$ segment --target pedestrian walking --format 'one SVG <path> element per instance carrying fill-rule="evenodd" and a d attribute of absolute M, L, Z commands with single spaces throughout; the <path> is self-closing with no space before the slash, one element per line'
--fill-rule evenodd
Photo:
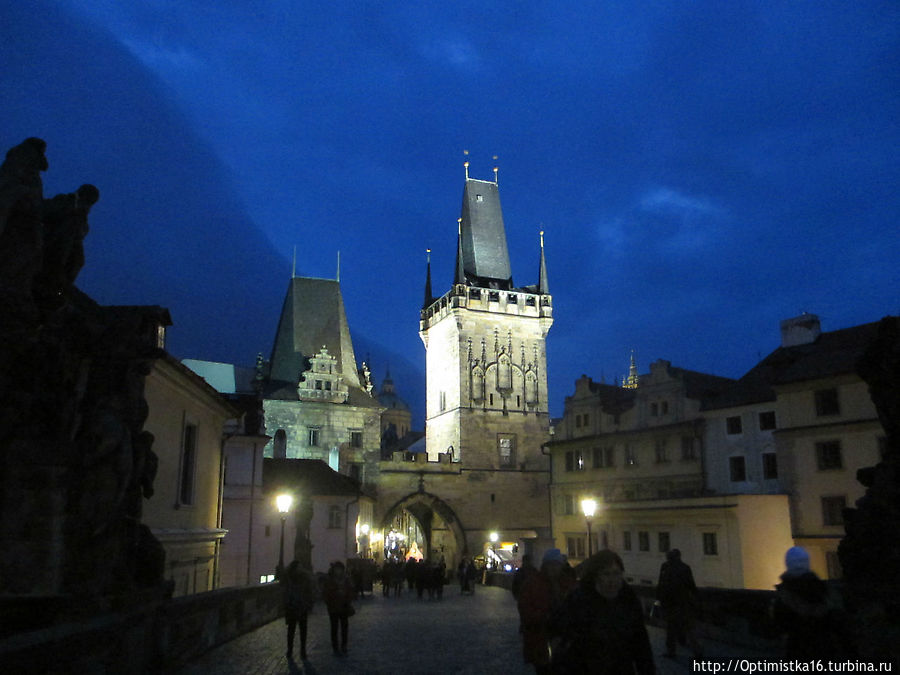
<path fill-rule="evenodd" d="M 354 595 L 354 589 L 346 574 L 345 566 L 342 562 L 337 561 L 331 564 L 324 586 L 324 597 L 329 616 L 331 631 L 331 643 L 334 654 L 347 654 L 349 619 L 355 612 L 352 602 Z M 340 628 L 340 641 L 338 641 L 338 628 Z"/>
<path fill-rule="evenodd" d="M 666 561 L 661 564 L 657 588 L 657 598 L 660 602 L 666 624 L 666 651 L 663 655 L 669 658 L 676 658 L 678 644 L 689 646 L 695 659 L 702 659 L 702 648 L 696 636 L 695 625 L 700 605 L 698 593 L 691 567 L 682 560 L 680 549 L 670 549 L 666 555 Z"/>
<path fill-rule="evenodd" d="M 612 550 L 603 550 L 591 556 L 584 564 L 582 577 L 576 589 L 570 593 L 550 619 L 549 631 L 556 645 L 555 652 L 551 654 L 553 673 L 577 674 L 634 673 L 641 675 L 653 675 L 655 668 L 648 634 L 644 624 L 642 606 L 634 591 L 624 580 L 624 566 L 620 557 Z"/>
<path fill-rule="evenodd" d="M 786 570 L 781 576 L 781 582 L 776 587 L 776 594 L 772 608 L 773 618 L 783 637 L 785 658 L 791 660 L 831 659 L 836 660 L 847 656 L 848 636 L 842 625 L 841 614 L 838 603 L 831 598 L 827 585 L 810 569 L 809 553 L 803 548 L 796 545 L 787 551 L 785 557 Z"/>
<path fill-rule="evenodd" d="M 283 585 L 285 620 L 287 628 L 287 658 L 292 660 L 295 635 L 299 627 L 300 643 L 300 659 L 306 659 L 307 630 L 308 626 L 308 615 L 314 603 L 314 586 L 310 574 L 301 567 L 297 559 L 290 563 L 281 579 Z"/>
<path fill-rule="evenodd" d="M 525 554 L 522 559 L 522 564 L 514 573 L 511 585 L 511 592 L 514 599 L 518 602 L 523 587 L 525 583 L 531 576 L 535 575 L 539 571 L 532 565 L 532 556 L 529 554 Z"/>
<path fill-rule="evenodd" d="M 551 664 L 548 629 L 548 622 L 553 612 L 559 608 L 566 596 L 575 586 L 575 579 L 567 562 L 560 550 L 555 548 L 546 551 L 542 559 L 541 569 L 530 575 L 523 584 L 518 599 L 518 604 L 524 661 L 533 665 L 537 674 L 550 673 Z"/>

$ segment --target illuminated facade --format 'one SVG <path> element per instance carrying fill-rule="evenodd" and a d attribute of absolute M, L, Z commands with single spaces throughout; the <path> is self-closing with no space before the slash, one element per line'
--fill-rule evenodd
<path fill-rule="evenodd" d="M 732 494 L 716 495 L 706 488 L 704 454 L 706 423 L 700 411 L 705 399 L 734 385 L 733 380 L 673 367 L 668 361 L 651 363 L 650 373 L 637 378 L 634 368 L 622 387 L 596 383 L 584 376 L 576 382 L 574 394 L 566 399 L 565 416 L 554 428 L 554 440 L 549 444 L 554 478 L 551 490 L 551 509 L 556 545 L 576 562 L 588 556 L 587 523 L 580 506 L 582 498 L 595 498 L 600 506 L 591 521 L 590 551 L 608 547 L 620 552 L 632 583 L 654 586 L 667 550 L 679 548 L 701 586 L 749 588 L 767 588 L 780 571 L 781 556 L 763 554 L 791 546 L 788 501 L 785 495 Z"/>
<path fill-rule="evenodd" d="M 217 586 L 220 545 L 226 534 L 220 519 L 219 502 L 222 486 L 222 432 L 227 420 L 236 416 L 237 412 L 219 393 L 193 372 L 166 354 L 155 362 L 145 382 L 145 395 L 149 413 L 144 428 L 155 436 L 153 448 L 159 460 L 152 498 L 145 501 L 143 519 L 166 550 L 165 576 L 174 583 L 174 595 L 184 595 L 211 590 Z"/>
<path fill-rule="evenodd" d="M 701 586 L 771 589 L 783 570 L 783 552 L 797 544 L 810 551 L 812 569 L 824 579 L 841 576 L 836 547 L 844 534 L 842 510 L 865 494 L 855 472 L 878 462 L 886 439 L 865 384 L 855 372 L 857 361 L 875 334 L 877 323 L 823 333 L 816 316 L 807 314 L 782 322 L 782 345 L 737 381 L 677 369 L 660 360 L 630 388 L 594 383 L 587 376 L 578 380 L 549 446 L 553 463 L 552 508 L 555 542 L 576 561 L 587 555 L 587 524 L 578 506 L 582 498 L 595 497 L 601 505 L 592 522 L 592 549 L 607 546 L 621 552 L 628 574 L 636 584 L 654 584 L 667 548 L 679 548 Z"/>
<path fill-rule="evenodd" d="M 425 302 L 420 315 L 420 335 L 426 349 L 426 456 L 413 463 L 398 457 L 381 465 L 378 488 L 381 519 L 388 527 L 400 512 L 410 513 L 420 522 L 433 556 L 443 555 L 451 566 L 463 555 L 482 554 L 491 531 L 525 549 L 549 546 L 549 520 L 546 506 L 549 465 L 541 450 L 549 430 L 546 360 L 546 337 L 554 319 L 542 245 L 537 284 L 517 288 L 513 283 L 497 182 L 465 178 L 454 279 L 450 290 L 436 299 L 431 292 L 430 262 L 426 280 Z"/>

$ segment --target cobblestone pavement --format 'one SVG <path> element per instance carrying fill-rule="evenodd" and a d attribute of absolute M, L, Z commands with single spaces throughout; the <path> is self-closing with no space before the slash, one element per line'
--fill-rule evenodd
<path fill-rule="evenodd" d="M 322 602 L 318 603 L 309 618 L 308 660 L 299 661 L 299 635 L 295 647 L 295 661 L 286 659 L 285 623 L 278 620 L 216 648 L 176 672 L 180 675 L 198 675 L 213 673 L 225 675 L 298 673 L 328 675 L 335 673 L 376 674 L 400 673 L 404 675 L 479 674 L 526 675 L 535 671 L 522 662 L 517 610 L 509 591 L 500 588 L 478 586 L 473 596 L 460 596 L 457 587 L 448 586 L 442 601 L 419 600 L 406 590 L 400 598 L 384 598 L 376 584 L 375 592 L 356 602 L 357 613 L 350 620 L 348 655 L 333 656 L 330 642 L 328 617 Z M 674 660 L 661 657 L 664 647 L 664 630 L 650 626 L 649 630 L 659 674 L 679 674 L 691 672 L 691 661 L 686 652 Z M 708 658 L 763 658 L 767 656 L 707 640 L 704 645 Z"/>

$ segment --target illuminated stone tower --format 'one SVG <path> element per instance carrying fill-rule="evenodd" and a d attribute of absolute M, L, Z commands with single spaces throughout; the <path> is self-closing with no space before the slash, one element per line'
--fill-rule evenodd
<path fill-rule="evenodd" d="M 468 178 L 468 161 L 461 213 L 458 223 L 458 244 L 454 283 L 448 292 L 436 299 L 431 297 L 430 263 L 426 283 L 426 296 L 420 322 L 420 335 L 426 347 L 426 444 L 429 461 L 438 461 L 444 454 L 463 471 L 493 472 L 494 488 L 516 489 L 513 476 L 548 470 L 547 458 L 540 453 L 549 429 L 546 354 L 546 338 L 552 323 L 552 300 L 549 293 L 542 234 L 538 283 L 520 288 L 513 285 L 497 181 L 487 181 Z M 504 517 L 514 520 L 547 520 L 545 495 L 538 506 L 542 513 L 530 513 L 530 505 L 518 504 Z"/>

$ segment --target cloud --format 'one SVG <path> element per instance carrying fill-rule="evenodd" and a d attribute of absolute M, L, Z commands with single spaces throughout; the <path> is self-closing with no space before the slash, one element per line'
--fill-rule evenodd
<path fill-rule="evenodd" d="M 183 46 L 172 48 L 128 38 L 122 41 L 132 54 L 147 66 L 156 71 L 167 71 L 171 69 L 176 69 L 180 71 L 191 70 L 199 70 L 204 66 L 204 62 L 195 54 L 190 52 Z"/>
<path fill-rule="evenodd" d="M 465 69 L 480 68 L 482 60 L 477 50 L 472 43 L 462 37 L 438 39 L 427 43 L 422 43 L 420 50 L 426 59 L 442 63 L 458 69 Z"/>
<path fill-rule="evenodd" d="M 640 208 L 653 213 L 678 215 L 683 217 L 706 216 L 719 216 L 724 214 L 723 210 L 705 197 L 692 196 L 667 187 L 658 187 L 647 192 L 640 198 Z"/>

